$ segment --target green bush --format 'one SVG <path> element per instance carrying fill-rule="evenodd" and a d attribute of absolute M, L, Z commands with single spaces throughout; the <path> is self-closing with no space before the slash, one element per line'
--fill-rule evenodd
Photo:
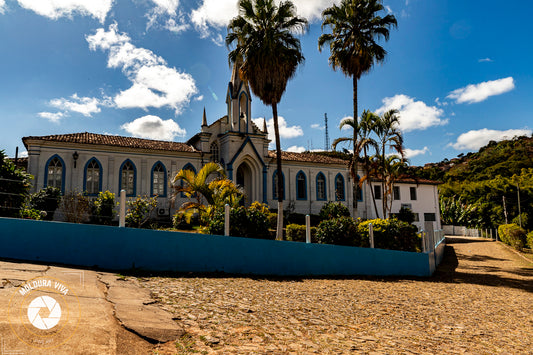
<path fill-rule="evenodd" d="M 350 217 L 350 213 L 348 208 L 343 204 L 339 202 L 327 202 L 321 209 L 319 213 L 319 217 L 321 221 L 329 219 L 333 219 L 343 217 Z"/>
<path fill-rule="evenodd" d="M 115 202 L 115 194 L 110 192 L 106 190 L 105 192 L 100 192 L 94 202 L 94 207 L 93 211 L 95 216 L 95 220 L 97 224 L 111 225 L 116 213 L 115 210 L 116 203 Z"/>
<path fill-rule="evenodd" d="M 61 192 L 59 188 L 49 186 L 29 196 L 29 204 L 30 208 L 36 210 L 46 212 L 42 215 L 44 220 L 52 220 L 54 215 L 55 210 L 59 207 L 61 200 Z"/>
<path fill-rule="evenodd" d="M 358 231 L 362 238 L 367 243 L 369 243 L 369 225 L 371 222 L 373 226 L 374 242 L 374 248 L 397 250 L 416 252 L 421 252 L 421 238 L 417 233 L 417 228 L 409 223 L 401 221 L 395 218 L 390 219 L 377 219 L 365 221 L 359 224 Z"/>
<path fill-rule="evenodd" d="M 191 230 L 193 229 L 193 225 L 198 225 L 199 223 L 199 219 L 197 214 L 194 214 L 188 223 L 187 218 L 183 212 L 177 212 L 173 217 L 172 221 L 174 229 L 185 230 Z"/>
<path fill-rule="evenodd" d="M 527 234 L 527 242 L 528 248 L 533 250 L 533 231 L 532 231 Z"/>
<path fill-rule="evenodd" d="M 129 227 L 134 227 L 141 228 L 150 218 L 152 211 L 156 208 L 157 204 L 157 195 L 150 199 L 146 196 L 142 197 L 139 196 L 133 200 L 127 202 L 128 208 L 125 218 L 126 225 Z"/>
<path fill-rule="evenodd" d="M 264 239 L 272 239 L 269 230 L 270 225 L 269 216 L 270 213 L 260 208 L 253 207 L 247 208 L 240 206 L 230 209 L 230 236 Z M 224 223 L 225 219 L 224 208 L 217 208 L 214 213 L 206 229 L 207 233 L 217 235 L 224 235 Z"/>
<path fill-rule="evenodd" d="M 3 150 L 0 150 L 0 216 L 11 217 L 18 217 L 23 206 L 26 200 L 31 187 L 30 182 L 32 176 L 17 168 L 13 162 L 7 158 Z"/>
<path fill-rule="evenodd" d="M 318 243 L 327 244 L 331 244 L 363 247 L 368 245 L 367 241 L 363 240 L 357 230 L 358 222 L 352 218 L 343 216 L 339 218 L 329 219 L 323 221 L 318 225 L 316 233 L 316 239 Z"/>
<path fill-rule="evenodd" d="M 397 216 L 398 220 L 401 221 L 409 223 L 407 224 L 411 224 L 413 223 L 415 219 L 415 215 L 411 210 L 411 209 L 405 207 L 401 207 Z"/>
<path fill-rule="evenodd" d="M 498 233 L 500 238 L 502 242 L 512 247 L 517 250 L 521 250 L 526 246 L 527 240 L 526 231 L 515 224 L 506 224 L 498 226 Z"/>
<path fill-rule="evenodd" d="M 290 224 L 286 226 L 286 240 L 289 241 L 306 242 L 306 226 L 297 224 Z M 311 242 L 316 243 L 318 242 L 316 238 L 316 233 L 317 227 L 310 227 L 311 237 Z"/>
<path fill-rule="evenodd" d="M 27 206 L 24 206 L 20 211 L 20 218 L 27 219 L 37 220 L 41 220 L 45 215 L 44 211 L 37 210 Z"/>

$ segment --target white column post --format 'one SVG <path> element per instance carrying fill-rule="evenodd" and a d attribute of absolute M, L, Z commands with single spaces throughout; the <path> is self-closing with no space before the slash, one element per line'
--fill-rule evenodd
<path fill-rule="evenodd" d="M 120 192 L 120 200 L 119 219 L 119 227 L 125 227 L 125 223 L 126 205 L 126 192 L 123 188 Z"/>
<path fill-rule="evenodd" d="M 306 225 L 306 243 L 311 243 L 311 238 L 310 221 L 310 215 L 306 215 L 305 217 Z"/>
<path fill-rule="evenodd" d="M 372 223 L 369 223 L 368 228 L 369 226 L 369 236 L 370 248 L 374 248 L 374 238 L 373 227 Z"/>
<path fill-rule="evenodd" d="M 230 234 L 230 208 L 229 204 L 225 204 L 225 215 L 224 234 L 225 236 L 229 236 Z"/>

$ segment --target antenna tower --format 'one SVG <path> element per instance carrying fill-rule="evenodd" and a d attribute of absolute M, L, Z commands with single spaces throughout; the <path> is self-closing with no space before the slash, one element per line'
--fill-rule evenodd
<path fill-rule="evenodd" d="M 328 121 L 327 114 L 326 112 L 324 117 L 325 123 L 325 146 L 324 150 L 327 151 L 329 151 L 329 145 L 330 147 L 329 140 L 328 125 Z"/>

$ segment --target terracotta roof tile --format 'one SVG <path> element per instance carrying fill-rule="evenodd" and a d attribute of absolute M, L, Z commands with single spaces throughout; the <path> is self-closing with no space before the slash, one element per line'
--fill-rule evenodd
<path fill-rule="evenodd" d="M 85 132 L 81 133 L 77 133 L 43 136 L 30 136 L 22 138 L 23 141 L 27 149 L 26 140 L 39 140 L 57 142 L 102 145 L 122 147 L 141 149 L 165 151 L 196 152 L 196 150 L 191 146 L 187 144 L 179 142 L 163 141 L 144 139 L 139 138 L 118 136 L 98 134 Z"/>
<path fill-rule="evenodd" d="M 322 164 L 339 164 L 346 165 L 347 161 L 337 158 L 327 156 L 310 152 L 299 153 L 282 151 L 282 160 L 287 161 L 291 161 L 306 162 Z M 269 157 L 275 160 L 276 156 L 276 151 L 269 151 Z"/>

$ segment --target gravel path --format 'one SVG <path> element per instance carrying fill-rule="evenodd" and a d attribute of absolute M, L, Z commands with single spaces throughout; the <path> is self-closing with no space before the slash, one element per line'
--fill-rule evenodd
<path fill-rule="evenodd" d="M 149 288 L 162 307 L 171 312 L 188 334 L 177 343 L 177 353 L 258 354 L 285 354 L 412 353 L 533 354 L 533 266 L 497 242 L 480 239 L 454 237 L 447 239 L 445 260 L 432 278 L 371 278 L 365 277 L 329 279 L 284 279 L 236 277 L 156 277 L 139 279 L 142 286 Z"/>

